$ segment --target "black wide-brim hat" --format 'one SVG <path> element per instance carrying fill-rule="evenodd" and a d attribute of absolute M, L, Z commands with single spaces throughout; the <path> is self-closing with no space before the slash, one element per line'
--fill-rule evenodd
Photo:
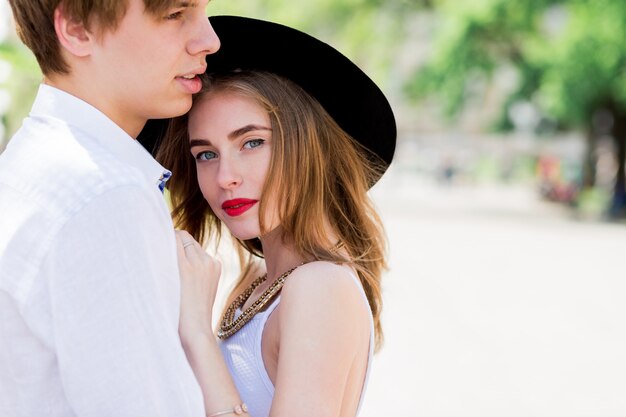
<path fill-rule="evenodd" d="M 340 127 L 370 151 L 378 156 L 385 170 L 393 159 L 397 135 L 395 118 L 389 102 L 379 87 L 353 62 L 330 45 L 296 29 L 272 22 L 237 16 L 214 16 L 209 19 L 221 43 L 220 49 L 206 58 L 208 73 L 230 72 L 234 70 L 259 70 L 275 73 L 293 81 L 318 100 Z M 163 132 L 164 121 L 150 120 L 138 138 L 149 151 Z"/>

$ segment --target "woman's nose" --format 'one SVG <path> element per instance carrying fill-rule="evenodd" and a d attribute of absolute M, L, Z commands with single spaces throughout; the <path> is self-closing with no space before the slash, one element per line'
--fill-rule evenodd
<path fill-rule="evenodd" d="M 223 158 L 220 161 L 219 171 L 217 179 L 219 186 L 225 189 L 231 189 L 241 185 L 243 179 L 237 167 L 235 162 L 227 160 Z"/>

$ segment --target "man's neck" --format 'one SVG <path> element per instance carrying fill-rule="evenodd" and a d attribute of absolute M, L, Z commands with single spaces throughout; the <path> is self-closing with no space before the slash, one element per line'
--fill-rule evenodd
<path fill-rule="evenodd" d="M 84 83 L 74 77 L 67 75 L 54 75 L 52 76 L 44 76 L 43 83 L 56 88 L 65 92 L 89 104 L 100 111 L 133 138 L 137 138 L 144 126 L 147 120 L 143 119 L 134 120 L 127 117 L 123 118 L 112 111 L 115 107 L 111 105 L 107 106 L 107 103 L 101 100 L 103 96 L 93 89 L 93 83 Z"/>

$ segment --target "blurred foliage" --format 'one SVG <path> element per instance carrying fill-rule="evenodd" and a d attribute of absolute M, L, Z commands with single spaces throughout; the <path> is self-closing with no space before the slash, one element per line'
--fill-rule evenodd
<path fill-rule="evenodd" d="M 476 0 L 472 2 L 453 0 L 436 0 L 435 13 L 439 22 L 434 41 L 433 55 L 422 68 L 418 69 L 407 85 L 408 96 L 418 99 L 430 94 L 436 93 L 439 100 L 443 102 L 446 115 L 453 118 L 463 109 L 470 85 L 478 72 L 491 77 L 497 68 L 505 64 L 512 64 L 521 76 L 518 88 L 512 95 L 528 94 L 537 89 L 536 69 L 529 57 L 532 46 L 538 44 L 536 38 L 540 37 L 539 22 L 541 14 L 555 1 L 545 0 L 531 0 L 520 2 L 501 0 Z"/>
<path fill-rule="evenodd" d="M 33 54 L 15 39 L 11 39 L 3 43 L 0 43 L 0 61 L 8 62 L 10 65 L 10 73 L 5 83 L 0 84 L 0 88 L 6 90 L 9 94 L 10 100 L 10 104 L 5 114 L 1 115 L 6 130 L 5 143 L 0 140 L 0 153 L 8 139 L 12 134 L 21 124 L 23 118 L 27 115 L 37 90 L 40 81 L 42 76 Z"/>
<path fill-rule="evenodd" d="M 539 98 L 543 108 L 556 117 L 580 125 L 590 124 L 590 115 L 599 107 L 615 105 L 619 113 L 626 111 L 626 49 L 623 44 L 626 37 L 626 2 L 610 0 L 579 1 L 571 1 L 567 8 L 568 20 L 563 32 L 550 43 L 537 50 L 535 62 L 538 67 L 545 68 L 539 87 Z"/>
<path fill-rule="evenodd" d="M 526 0 L 522 2 L 506 0 L 477 0 L 470 2 L 459 0 L 434 0 L 434 10 L 440 23 L 434 40 L 433 54 L 424 66 L 418 69 L 407 83 L 406 91 L 412 99 L 422 99 L 426 96 L 435 95 L 441 100 L 447 116 L 454 119 L 464 107 L 472 90 L 471 85 L 478 73 L 491 79 L 497 69 L 507 65 L 514 67 L 519 81 L 508 97 L 498 128 L 512 128 L 508 116 L 509 106 L 519 100 L 528 100 L 537 105 L 547 117 L 553 118 L 564 125 L 588 127 L 593 112 L 600 106 L 610 102 L 626 110 L 626 49 L 624 43 L 626 32 L 626 2 L 611 0 Z"/>
<path fill-rule="evenodd" d="M 486 93 L 476 86 L 477 80 L 486 79 L 493 84 L 496 72 L 504 67 L 513 68 L 517 79 L 510 91 L 506 94 L 505 102 L 493 125 L 498 130 L 509 130 L 515 126 L 511 116 L 514 105 L 528 102 L 540 114 L 534 132 L 540 134 L 545 126 L 569 129 L 574 128 L 584 131 L 588 141 L 583 163 L 582 187 L 592 187 L 595 183 L 595 165 L 594 148 L 598 137 L 609 134 L 614 140 L 618 164 L 610 207 L 611 215 L 626 216 L 626 49 L 623 44 L 626 37 L 626 2 L 613 0 L 476 0 L 469 2 L 458 0 L 435 0 L 433 6 L 439 27 L 435 34 L 433 53 L 405 84 L 408 97 L 419 100 L 434 96 L 441 102 L 445 115 L 453 121 L 473 101 L 471 96 Z M 606 114 L 604 126 L 595 126 L 598 114 Z"/>
<path fill-rule="evenodd" d="M 584 218 L 599 218 L 603 217 L 607 206 L 611 204 L 611 194 L 606 190 L 598 188 L 590 188 L 582 191 L 579 196 L 577 204 L 577 214 Z"/>
<path fill-rule="evenodd" d="M 224 0 L 213 0 L 206 9 L 209 15 L 232 14 L 270 20 L 291 26 L 312 34 L 331 44 L 351 58 L 369 73 L 375 81 L 383 85 L 388 82 L 389 68 L 393 65 L 397 52 L 396 47 L 401 45 L 405 35 L 404 25 L 398 23 L 398 19 L 430 6 L 431 0 L 393 0 L 389 1 L 375 0 L 318 0 L 311 2 L 296 2 L 285 0 L 247 0 L 243 3 Z"/>

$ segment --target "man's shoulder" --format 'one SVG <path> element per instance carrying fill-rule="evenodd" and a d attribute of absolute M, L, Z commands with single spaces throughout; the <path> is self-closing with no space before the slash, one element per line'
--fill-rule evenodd
<path fill-rule="evenodd" d="M 6 149 L 0 156 L 0 276 L 0 288 L 14 295 L 16 299 L 23 299 L 29 290 L 31 281 L 36 274 L 48 252 L 57 243 L 59 233 L 85 212 L 85 217 L 97 207 L 108 207 L 105 220 L 100 214 L 104 209 L 99 210 L 96 219 L 112 228 L 118 224 L 117 219 L 128 214 L 118 209 L 119 203 L 134 204 L 140 203 L 138 209 L 156 208 L 158 197 L 139 170 L 117 159 L 97 142 L 86 137 L 76 137 L 84 134 L 63 123 L 27 119 L 21 129 L 14 135 Z M 84 233 L 91 233 L 87 226 Z"/>
<path fill-rule="evenodd" d="M 70 202 L 75 203 L 79 200 L 88 200 L 94 195 L 124 187 L 133 186 L 139 188 L 146 187 L 145 180 L 138 169 L 121 161 L 95 140 L 83 132 L 58 120 L 45 120 L 28 118 L 20 130 L 16 133 L 0 158 L 0 186 L 13 188 L 22 194 L 44 202 Z"/>
<path fill-rule="evenodd" d="M 130 194 L 135 202 L 142 199 L 154 205 L 152 195 L 154 191 L 149 189 L 145 179 L 139 170 L 117 159 L 94 140 L 84 137 L 77 137 L 83 133 L 74 131 L 72 127 L 59 122 L 44 122 L 45 130 L 39 120 L 27 119 L 22 127 L 11 140 L 5 151 L 0 156 L 0 253 L 3 242 L 21 240 L 30 241 L 29 245 L 42 246 L 70 219 L 87 207 L 102 202 L 112 206 L 117 202 L 127 200 Z M 113 219 L 117 213 L 113 211 L 108 215 Z"/>

